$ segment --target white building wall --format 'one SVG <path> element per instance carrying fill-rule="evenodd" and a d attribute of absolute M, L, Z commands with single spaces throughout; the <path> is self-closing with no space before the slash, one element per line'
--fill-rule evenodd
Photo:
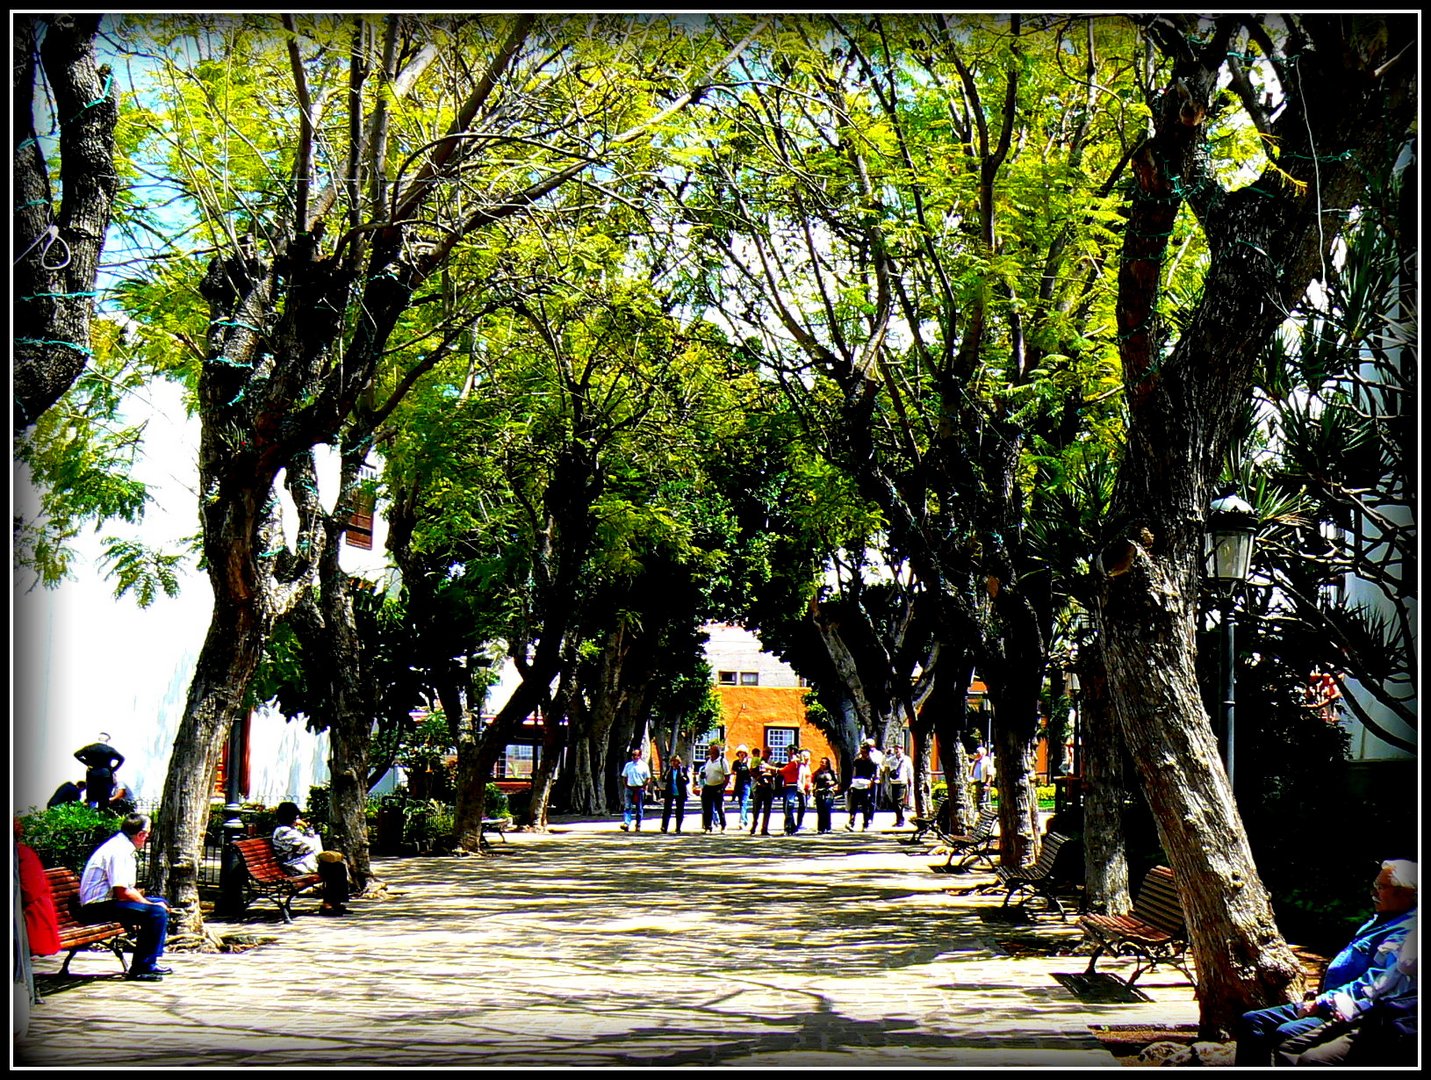
<path fill-rule="evenodd" d="M 758 685 L 768 687 L 797 687 L 802 684 L 795 670 L 775 656 L 764 651 L 757 635 L 737 625 L 722 623 L 711 623 L 704 627 L 709 639 L 705 652 L 707 661 L 719 685 L 721 672 L 736 672 L 736 685 L 740 685 L 739 673 L 755 673 L 758 677 Z"/>
<path fill-rule="evenodd" d="M 11 770 L 12 810 L 43 806 L 60 782 L 82 778 L 83 768 L 72 755 L 103 732 L 126 759 L 115 775 L 142 800 L 157 800 L 162 793 L 169 758 L 212 609 L 212 595 L 206 576 L 190 566 L 182 573 L 179 597 L 158 597 L 149 609 L 140 609 L 131 596 L 116 600 L 99 564 L 102 536 L 144 537 L 145 542 L 177 550 L 182 539 L 199 531 L 196 510 L 198 421 L 185 415 L 178 387 L 154 383 L 147 392 L 149 426 L 134 474 L 148 485 L 153 501 L 139 527 L 117 522 L 77 537 L 73 577 L 55 589 L 31 588 L 32 576 L 13 573 L 11 623 Z M 249 746 L 250 794 L 266 801 L 291 797 L 303 803 L 311 786 L 328 783 L 328 740 L 266 708 L 255 712 Z M 348 571 L 377 577 L 384 566 L 386 525 L 375 516 L 372 552 L 344 546 L 341 562 Z M 319 492 L 330 509 L 336 499 L 337 461 L 327 447 L 318 448 Z M 12 492 L 12 513 L 31 513 L 35 502 L 26 477 L 17 465 Z M 293 536 L 293 514 L 284 492 L 289 538 Z"/>

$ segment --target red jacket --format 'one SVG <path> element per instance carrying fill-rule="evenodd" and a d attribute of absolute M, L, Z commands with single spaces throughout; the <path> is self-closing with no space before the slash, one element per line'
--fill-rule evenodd
<path fill-rule="evenodd" d="M 29 950 L 34 955 L 50 955 L 60 951 L 59 927 L 49 882 L 37 853 L 24 843 L 16 843 L 22 898 Z"/>

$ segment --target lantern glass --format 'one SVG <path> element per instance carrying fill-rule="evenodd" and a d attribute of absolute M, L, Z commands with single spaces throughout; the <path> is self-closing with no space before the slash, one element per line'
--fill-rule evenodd
<path fill-rule="evenodd" d="M 1250 570 L 1253 545 L 1257 527 L 1256 515 L 1248 504 L 1233 494 L 1213 501 L 1209 509 L 1205 548 L 1207 573 L 1220 582 L 1238 582 L 1247 580 Z"/>

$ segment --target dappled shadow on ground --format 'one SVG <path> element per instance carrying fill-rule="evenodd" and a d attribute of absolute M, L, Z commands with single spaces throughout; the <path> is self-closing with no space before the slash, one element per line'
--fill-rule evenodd
<path fill-rule="evenodd" d="M 566 835 L 517 834 L 484 857 L 424 857 L 373 861 L 387 895 L 354 901 L 347 919 L 317 918 L 302 904 L 292 925 L 264 923 L 265 943 L 240 955 L 188 954 L 174 958 L 176 974 L 157 984 L 66 992 L 41 1010 L 26 1051 L 30 1065 L 284 1067 L 333 1060 L 366 1067 L 813 1067 L 1100 1064 L 1109 1060 L 1087 1028 L 1091 1019 L 1129 1018 L 1129 1005 L 1088 1004 L 1054 981 L 1050 967 L 1080 936 L 1075 924 L 1044 918 L 1012 924 L 995 899 L 950 896 L 949 879 L 912 864 L 890 833 L 779 836 L 635 834 L 590 825 Z M 229 932 L 256 938 L 255 927 L 231 926 Z"/>

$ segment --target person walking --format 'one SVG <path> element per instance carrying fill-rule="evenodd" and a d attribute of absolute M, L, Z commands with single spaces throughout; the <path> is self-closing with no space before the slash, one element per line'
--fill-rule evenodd
<path fill-rule="evenodd" d="M 803 748 L 798 752 L 802 766 L 802 780 L 798 795 L 798 807 L 796 821 L 796 832 L 803 831 L 803 823 L 808 809 L 813 799 L 813 774 L 812 755 L 810 750 Z"/>
<path fill-rule="evenodd" d="M 819 766 L 812 775 L 811 779 L 816 809 L 817 833 L 828 833 L 832 831 L 832 811 L 838 788 L 838 775 L 834 769 L 830 757 L 822 757 Z"/>
<path fill-rule="evenodd" d="M 125 760 L 124 756 L 108 744 L 109 734 L 101 731 L 98 741 L 87 745 L 75 752 L 74 757 L 86 766 L 85 787 L 85 800 L 90 807 L 102 809 L 107 808 L 114 793 L 114 772 Z"/>
<path fill-rule="evenodd" d="M 731 765 L 732 793 L 738 809 L 739 817 L 739 827 L 743 829 L 748 824 L 751 795 L 751 768 L 748 748 L 742 744 L 737 747 L 734 761 Z"/>
<path fill-rule="evenodd" d="M 675 832 L 679 834 L 681 830 L 687 797 L 689 778 L 684 762 L 678 754 L 673 754 L 663 771 L 662 780 L 662 789 L 663 800 L 661 832 L 666 833 L 674 812 Z"/>
<path fill-rule="evenodd" d="M 725 832 L 724 795 L 730 772 L 718 743 L 711 743 L 708 748 L 708 757 L 701 767 L 702 828 L 705 833 L 712 832 L 718 824 L 721 832 Z"/>
<path fill-rule="evenodd" d="M 977 808 L 982 809 L 988 805 L 993 779 L 993 760 L 983 745 L 976 747 L 975 755 L 970 766 L 970 774 L 975 787 L 975 800 Z"/>
<path fill-rule="evenodd" d="M 857 816 L 863 816 L 863 830 L 867 832 L 873 815 L 872 794 L 877 772 L 877 767 L 871 758 L 869 745 L 862 745 L 856 758 L 852 765 L 852 776 L 846 792 L 850 818 L 846 827 L 847 831 L 854 831 Z"/>
<path fill-rule="evenodd" d="M 786 763 L 778 770 L 783 784 L 784 806 L 784 832 L 788 835 L 794 835 L 798 829 L 798 813 L 803 790 L 808 778 L 807 770 L 799 752 L 792 749 Z"/>
<path fill-rule="evenodd" d="M 649 768 L 643 759 L 641 748 L 637 746 L 632 749 L 631 758 L 622 769 L 622 777 L 624 784 L 624 800 L 622 831 L 630 831 L 634 821 L 634 830 L 640 832 L 643 814 L 644 794 L 651 777 Z"/>
<path fill-rule="evenodd" d="M 769 760 L 769 750 L 762 751 L 758 748 L 752 753 L 751 778 L 753 795 L 751 825 L 751 835 L 756 833 L 757 825 L 760 825 L 760 834 L 768 837 L 770 816 L 773 808 L 776 768 Z"/>
<path fill-rule="evenodd" d="M 895 827 L 903 827 L 906 802 L 913 779 L 912 761 L 904 755 L 901 744 L 896 743 L 891 745 L 885 759 L 884 768 L 889 800 L 895 815 Z"/>
<path fill-rule="evenodd" d="M 863 744 L 869 750 L 869 756 L 875 767 L 875 773 L 870 786 L 870 805 L 872 814 L 881 808 L 883 793 L 881 783 L 883 775 L 884 755 L 879 749 L 876 742 L 873 738 L 867 738 Z"/>
<path fill-rule="evenodd" d="M 168 905 L 163 898 L 147 897 L 136 889 L 137 873 L 137 852 L 146 843 L 151 831 L 151 818 L 134 812 L 124 819 L 118 831 L 96 849 L 87 862 L 80 880 L 78 917 L 82 923 L 120 922 L 134 932 L 134 956 L 125 979 L 143 981 L 160 981 L 173 970 L 158 964 L 167 939 Z"/>

